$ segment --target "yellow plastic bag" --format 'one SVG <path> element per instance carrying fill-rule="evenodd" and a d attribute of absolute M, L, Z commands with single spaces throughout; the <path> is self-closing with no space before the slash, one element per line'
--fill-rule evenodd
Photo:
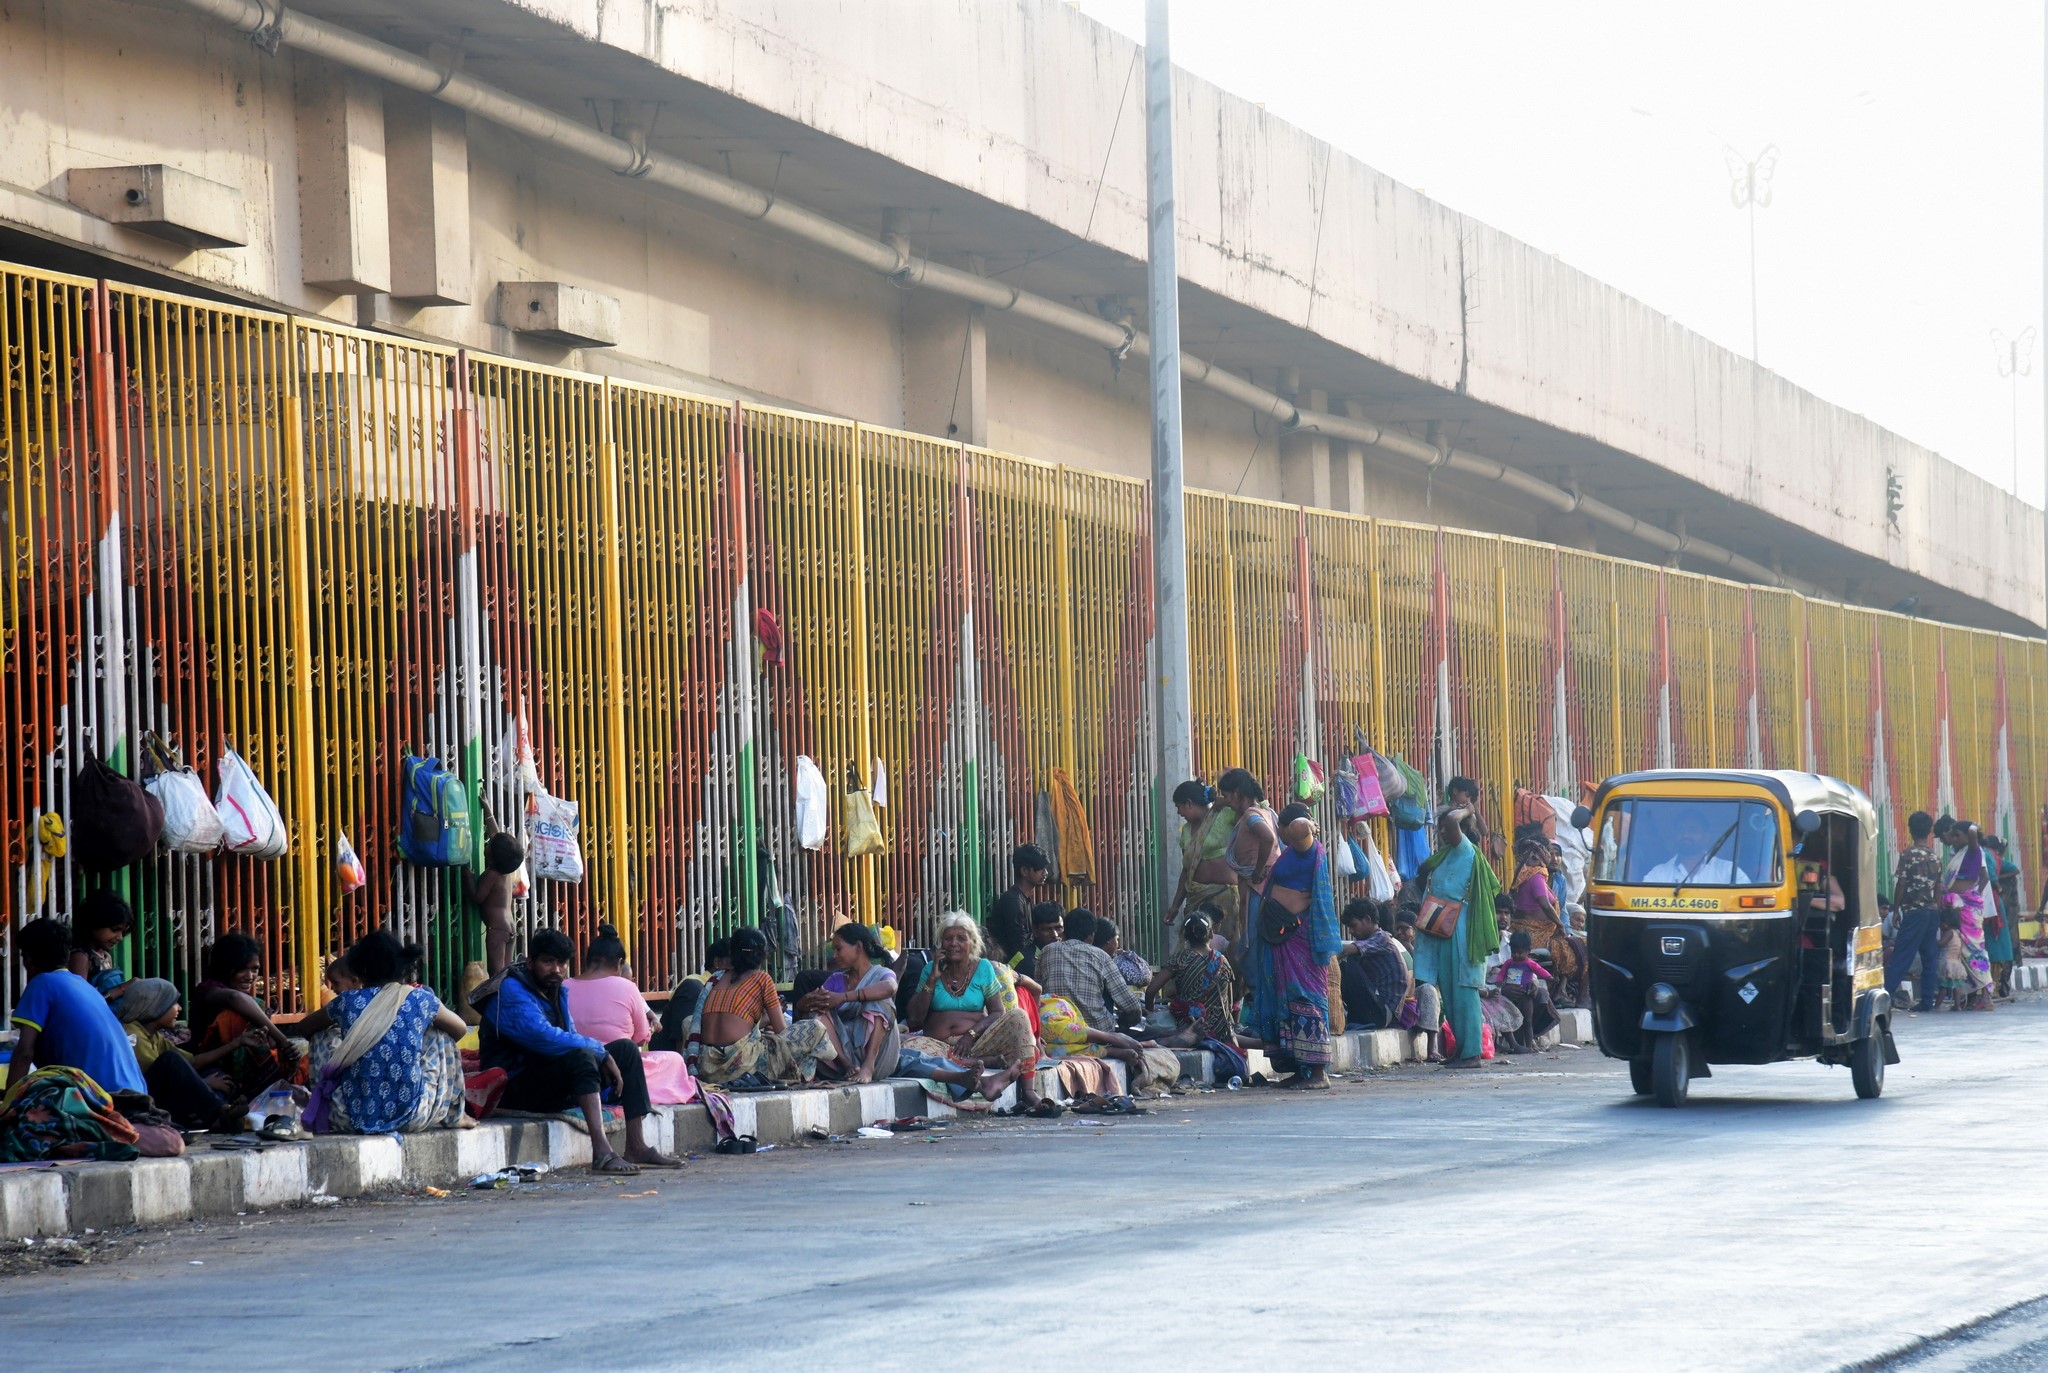
<path fill-rule="evenodd" d="M 845 795 L 845 857 L 852 858 L 886 854 L 888 849 L 871 795 L 865 788 L 857 785 L 849 770 L 849 785 Z"/>

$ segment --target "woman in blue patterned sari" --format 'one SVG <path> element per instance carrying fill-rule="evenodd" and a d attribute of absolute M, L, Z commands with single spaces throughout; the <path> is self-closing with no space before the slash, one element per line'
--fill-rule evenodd
<path fill-rule="evenodd" d="M 459 1016 L 443 1007 L 432 991 L 406 982 L 421 953 L 416 946 L 404 946 L 381 928 L 358 940 L 345 955 L 351 972 L 363 985 L 341 993 L 301 1022 L 301 1032 L 312 1039 L 313 1101 L 307 1112 L 308 1125 L 317 1132 L 408 1133 L 460 1124 L 464 1107 L 463 1072 L 456 1042 L 468 1029 Z"/>
<path fill-rule="evenodd" d="M 1326 1089 L 1330 1049 L 1328 967 L 1341 945 L 1330 862 L 1308 808 L 1294 803 L 1277 817 L 1281 844 L 1259 903 L 1255 928 L 1248 932 L 1246 1023 L 1276 1066 L 1294 1074 L 1280 1085 L 1291 1088 Z"/>

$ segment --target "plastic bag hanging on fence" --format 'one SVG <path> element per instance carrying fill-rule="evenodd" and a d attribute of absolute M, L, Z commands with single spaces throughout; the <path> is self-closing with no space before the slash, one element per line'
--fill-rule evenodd
<path fill-rule="evenodd" d="M 1375 771 L 1383 798 L 1389 805 L 1407 794 L 1409 785 L 1407 772 L 1386 754 L 1375 751 L 1367 750 Z"/>
<path fill-rule="evenodd" d="M 1377 902 L 1393 902 L 1397 892 L 1397 876 L 1391 863 L 1379 848 L 1370 825 L 1361 827 L 1366 859 L 1365 877 L 1368 885 L 1368 897 Z"/>
<path fill-rule="evenodd" d="M 887 844 L 882 832 L 871 794 L 860 785 L 857 771 L 849 764 L 846 775 L 845 812 L 846 833 L 844 855 L 849 859 L 888 853 Z"/>
<path fill-rule="evenodd" d="M 137 783 L 113 770 L 95 754 L 87 754 L 71 782 L 70 849 L 73 862 L 90 872 L 112 872 L 148 858 L 155 849 L 164 827 L 164 809 L 159 800 Z"/>
<path fill-rule="evenodd" d="M 346 834 L 342 833 L 337 835 L 336 848 L 336 875 L 339 888 L 343 894 L 353 893 L 367 884 L 366 868 Z"/>
<path fill-rule="evenodd" d="M 1049 780 L 1052 816 L 1058 837 L 1058 866 L 1053 870 L 1062 875 L 1067 882 L 1079 885 L 1092 885 L 1095 881 L 1092 833 L 1088 817 L 1070 777 L 1065 770 L 1056 768 L 1050 771 Z"/>
<path fill-rule="evenodd" d="M 883 761 L 877 758 L 872 761 L 871 775 L 872 779 L 871 793 L 874 804 L 878 810 L 886 810 L 889 804 L 888 795 L 888 774 Z"/>
<path fill-rule="evenodd" d="M 1327 789 L 1325 775 L 1319 763 L 1304 754 L 1298 754 L 1294 761 L 1294 776 L 1293 793 L 1296 800 L 1312 806 L 1318 804 L 1323 798 Z"/>
<path fill-rule="evenodd" d="M 243 758 L 231 748 L 225 748 L 216 763 L 218 786 L 213 803 L 224 827 L 223 849 L 246 857 L 273 859 L 285 856 L 289 847 L 289 834 L 278 808 Z"/>
<path fill-rule="evenodd" d="M 224 826 L 200 779 L 159 736 L 150 733 L 145 740 L 145 755 L 155 770 L 142 784 L 163 808 L 164 820 L 160 843 L 162 848 L 173 853 L 204 854 L 218 850 L 225 835 Z"/>
<path fill-rule="evenodd" d="M 825 780 L 815 761 L 808 756 L 800 755 L 796 758 L 794 782 L 797 838 L 801 848 L 813 851 L 823 850 L 829 835 L 829 800 Z"/>
<path fill-rule="evenodd" d="M 528 791 L 525 804 L 526 865 L 534 879 L 579 883 L 584 880 L 585 872 L 578 841 L 580 814 L 577 802 L 552 796 L 542 788 Z"/>
<path fill-rule="evenodd" d="M 1389 806 L 1382 787 L 1374 758 L 1369 752 L 1362 752 L 1349 760 L 1354 782 L 1354 806 L 1349 818 L 1359 820 L 1389 815 Z"/>
<path fill-rule="evenodd" d="M 1338 877 L 1346 882 L 1360 877 L 1359 856 L 1356 851 L 1355 842 L 1347 838 L 1334 845 L 1335 869 Z"/>

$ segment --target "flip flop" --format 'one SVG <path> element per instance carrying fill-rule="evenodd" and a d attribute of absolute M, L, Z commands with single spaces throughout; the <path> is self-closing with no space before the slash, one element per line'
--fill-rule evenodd
<path fill-rule="evenodd" d="M 640 1171 L 640 1166 L 615 1153 L 606 1155 L 603 1159 L 593 1161 L 589 1166 L 589 1171 L 594 1174 L 603 1175 L 637 1175 Z"/>
<path fill-rule="evenodd" d="M 1061 1103 L 1050 1098 L 1042 1098 L 1027 1111 L 1019 1113 L 1033 1118 L 1048 1119 L 1058 1118 L 1064 1114 L 1065 1108 Z"/>

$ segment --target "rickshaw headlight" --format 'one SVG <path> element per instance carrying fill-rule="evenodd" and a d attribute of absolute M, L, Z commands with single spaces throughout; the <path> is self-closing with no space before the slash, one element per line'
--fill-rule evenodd
<path fill-rule="evenodd" d="M 1646 999 L 1649 1009 L 1656 1014 L 1668 1014 L 1675 1010 L 1679 1003 L 1679 996 L 1676 990 L 1668 984 L 1656 983 L 1648 991 Z"/>

